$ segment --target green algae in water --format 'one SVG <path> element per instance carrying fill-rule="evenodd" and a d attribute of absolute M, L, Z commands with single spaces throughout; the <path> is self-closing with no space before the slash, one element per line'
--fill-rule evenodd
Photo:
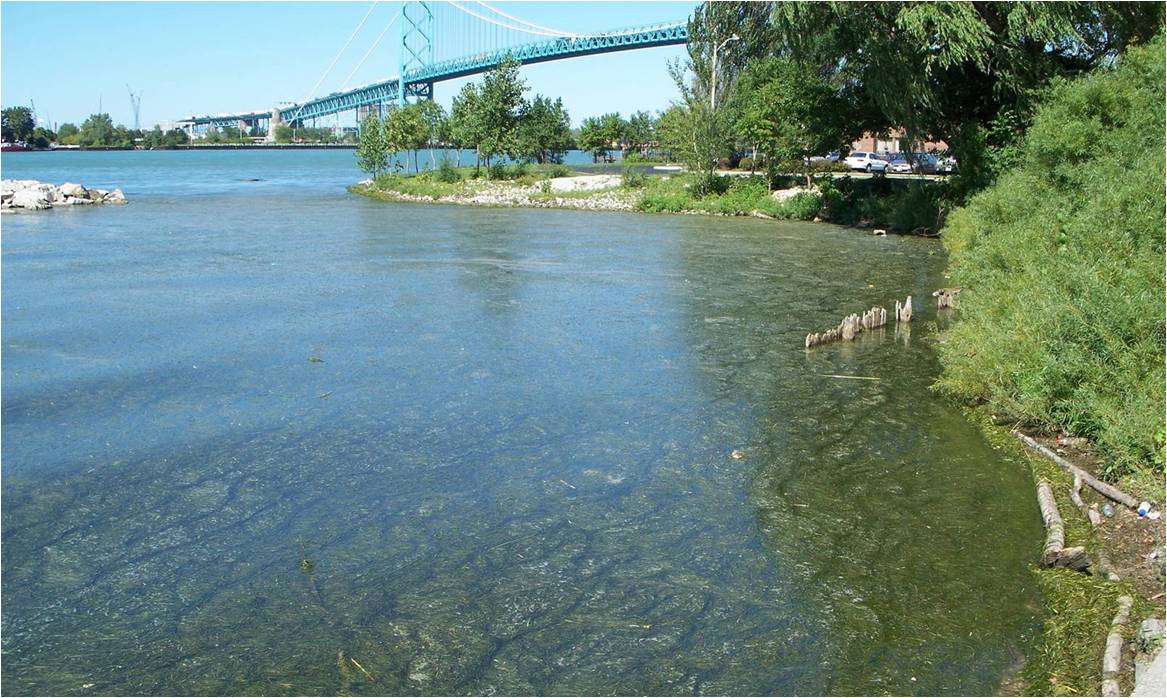
<path fill-rule="evenodd" d="M 378 204 L 299 205 L 284 198 L 250 225 L 249 254 L 280 259 L 278 272 L 215 259 L 212 251 L 235 240 L 239 230 L 189 230 L 180 256 L 158 262 L 149 201 L 126 210 L 123 222 L 141 234 L 124 242 L 126 257 L 67 278 L 105 290 L 77 308 L 53 305 L 34 260 L 5 259 L 4 690 L 16 693 L 80 693 L 87 682 L 111 693 L 284 694 L 987 694 L 1040 627 L 1037 586 L 1027 570 L 1042 536 L 1027 470 L 991 448 L 966 419 L 927 390 L 937 371 L 930 330 L 869 332 L 853 343 L 806 353 L 801 337 L 853 310 L 943 286 L 928 241 L 872 238 L 826 226 L 599 214 L 402 207 L 392 221 Z M 22 334 L 83 326 L 89 354 L 118 356 L 126 371 L 68 367 L 39 349 L 19 349 Z M 165 309 L 183 306 L 182 286 L 198 283 L 232 302 L 217 307 L 210 334 Z M 38 244 L 15 228 L 5 245 L 86 245 L 93 238 L 67 230 Z M 165 348 L 122 345 L 126 325 L 168 338 Z M 75 444 L 101 430 L 116 457 L 92 459 Z M 10 324 L 10 303 L 39 312 L 38 327 Z M 56 469 L 38 467 L 47 450 L 42 432 L 60 444 Z M 838 381 L 819 374 L 878 376 L 880 381 Z M 17 369 L 53 365 L 53 381 Z M 327 363 L 308 363 L 305 352 L 327 352 Z M 321 253 L 319 230 L 338 231 Z M 170 445 L 176 424 L 189 439 Z"/>

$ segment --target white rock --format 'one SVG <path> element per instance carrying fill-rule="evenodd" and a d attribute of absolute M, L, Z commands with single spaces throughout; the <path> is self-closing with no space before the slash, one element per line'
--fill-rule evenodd
<path fill-rule="evenodd" d="M 36 210 L 41 210 L 51 208 L 51 204 L 48 200 L 43 192 L 37 189 L 25 189 L 14 193 L 12 200 L 12 206 L 15 207 Z"/>
<path fill-rule="evenodd" d="M 123 204 L 128 201 L 120 189 L 115 189 L 104 197 L 105 203 Z"/>
<path fill-rule="evenodd" d="M 791 199 L 802 194 L 811 194 L 818 195 L 818 191 L 812 188 L 797 187 L 793 187 L 788 189 L 777 190 L 771 193 L 771 198 L 779 202 Z"/>
<path fill-rule="evenodd" d="M 622 184 L 621 175 L 598 175 L 555 178 L 548 180 L 551 191 L 586 191 L 616 187 Z"/>
<path fill-rule="evenodd" d="M 87 199 L 89 195 L 88 190 L 83 186 L 79 184 L 67 182 L 57 188 L 64 197 L 83 198 Z"/>
<path fill-rule="evenodd" d="M 7 193 L 11 193 L 35 187 L 41 183 L 35 180 L 0 180 L 0 191 Z"/>

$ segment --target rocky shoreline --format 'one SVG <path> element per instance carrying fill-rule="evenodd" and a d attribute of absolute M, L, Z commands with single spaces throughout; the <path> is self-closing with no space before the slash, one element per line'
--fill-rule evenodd
<path fill-rule="evenodd" d="M 368 179 L 350 188 L 353 192 L 384 200 L 409 202 L 496 207 L 562 208 L 567 209 L 628 212 L 636 210 L 635 194 L 620 190 L 621 180 L 620 175 L 597 175 L 593 176 L 555 178 L 542 183 L 526 186 L 507 183 L 480 183 L 476 189 L 453 195 L 439 196 L 417 195 L 375 188 Z M 587 196 L 556 196 L 556 193 L 588 192 Z"/>
<path fill-rule="evenodd" d="M 90 189 L 75 183 L 67 182 L 58 186 L 33 180 L 7 180 L 0 180 L 0 210 L 7 212 L 18 209 L 33 210 L 43 210 L 61 206 L 108 204 L 124 204 L 128 201 L 120 189 L 110 191 L 96 188 Z"/>

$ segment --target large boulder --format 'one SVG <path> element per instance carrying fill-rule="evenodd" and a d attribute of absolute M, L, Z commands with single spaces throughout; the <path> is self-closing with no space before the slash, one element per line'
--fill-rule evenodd
<path fill-rule="evenodd" d="M 14 193 L 11 203 L 12 207 L 39 210 L 51 208 L 51 204 L 44 192 L 38 189 L 24 189 Z"/>
<path fill-rule="evenodd" d="M 104 197 L 104 203 L 123 204 L 127 203 L 127 200 L 123 193 L 120 189 L 115 189 Z"/>
<path fill-rule="evenodd" d="M 81 198 L 85 199 L 89 199 L 89 192 L 85 187 L 79 184 L 67 182 L 58 187 L 59 192 L 65 197 Z"/>
<path fill-rule="evenodd" d="M 35 180 L 9 180 L 0 180 L 0 192 L 7 193 L 13 193 L 38 186 L 40 183 Z"/>

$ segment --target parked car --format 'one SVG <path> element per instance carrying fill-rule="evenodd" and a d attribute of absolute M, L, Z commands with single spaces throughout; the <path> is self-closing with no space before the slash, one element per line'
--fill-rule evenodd
<path fill-rule="evenodd" d="M 937 158 L 933 153 L 917 152 L 913 153 L 897 153 L 885 156 L 889 164 L 888 172 L 899 174 L 934 174 L 937 170 Z"/>
<path fill-rule="evenodd" d="M 919 174 L 934 174 L 937 170 L 937 159 L 936 155 L 932 153 L 921 152 L 919 153 L 913 153 L 913 171 Z"/>
<path fill-rule="evenodd" d="M 845 163 L 850 169 L 871 172 L 875 172 L 886 173 L 889 165 L 887 161 L 882 159 L 878 154 L 870 152 L 859 151 L 853 152 L 845 159 Z"/>
<path fill-rule="evenodd" d="M 895 153 L 887 157 L 888 166 L 887 170 L 892 173 L 899 174 L 911 174 L 914 168 L 903 153 Z"/>
<path fill-rule="evenodd" d="M 810 163 L 825 161 L 835 162 L 839 160 L 841 156 L 840 151 L 832 151 L 824 155 L 818 155 L 809 157 L 808 159 Z"/>
<path fill-rule="evenodd" d="M 948 155 L 938 158 L 936 165 L 936 172 L 943 174 L 952 174 L 958 172 L 958 164 L 957 160 L 954 156 Z"/>

